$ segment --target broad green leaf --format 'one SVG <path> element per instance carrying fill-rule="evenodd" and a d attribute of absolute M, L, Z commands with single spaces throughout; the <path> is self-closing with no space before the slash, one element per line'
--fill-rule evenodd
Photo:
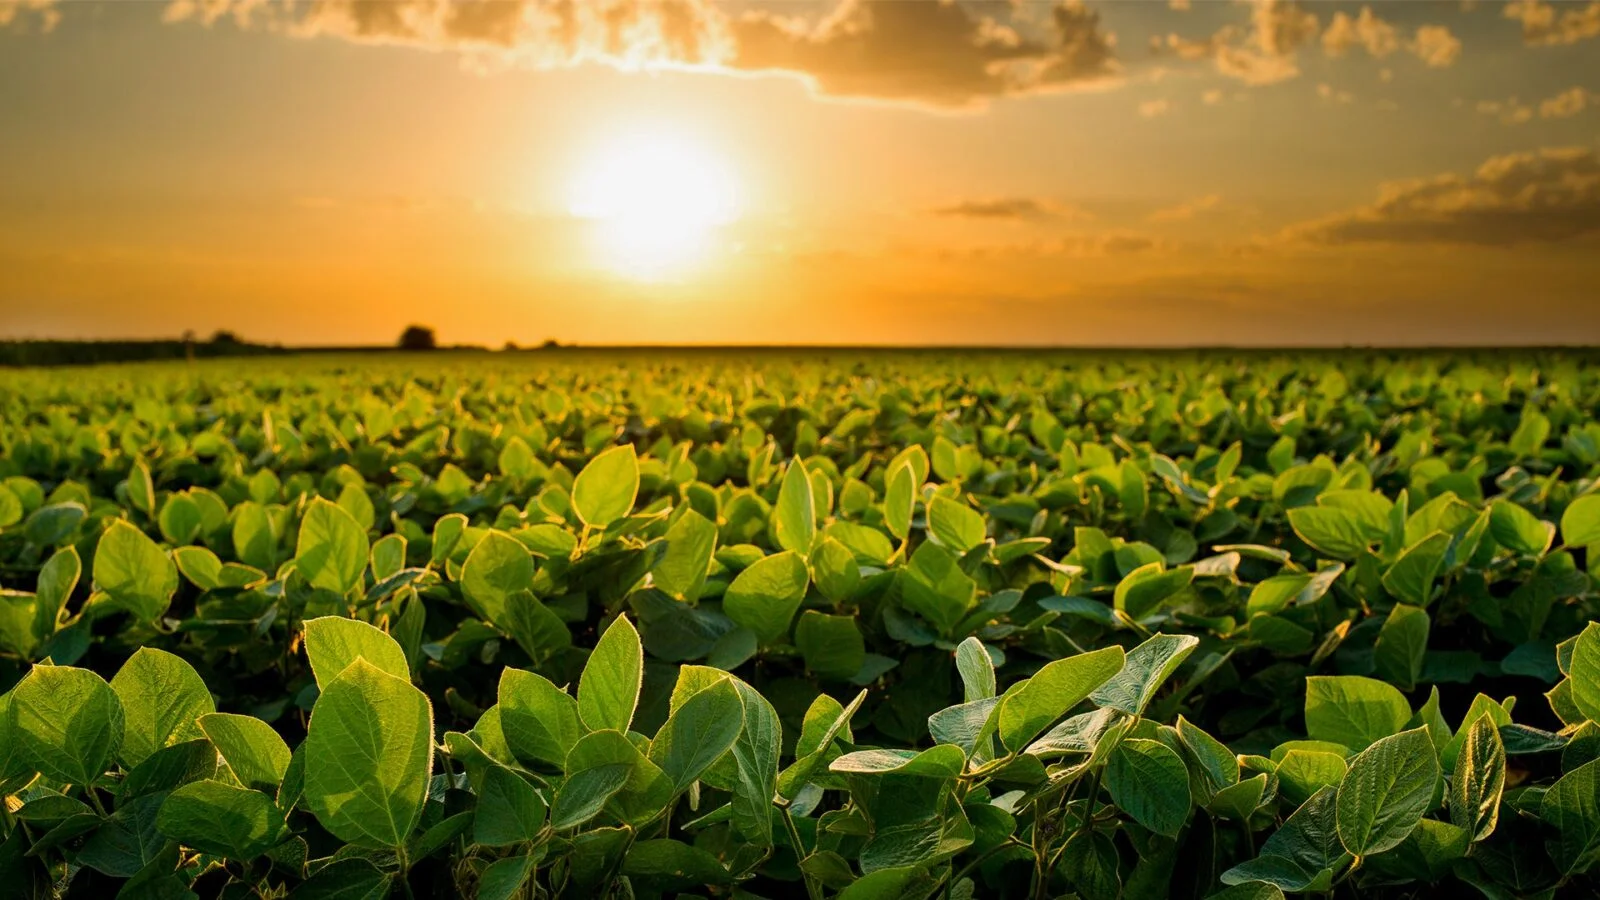
<path fill-rule="evenodd" d="M 915 508 L 916 496 L 916 483 L 912 468 L 908 461 L 897 466 L 891 465 L 887 475 L 884 503 L 884 523 L 891 534 L 903 541 L 909 536 L 911 519 Z"/>
<path fill-rule="evenodd" d="M 956 665 L 963 684 L 965 702 L 969 703 L 996 696 L 997 684 L 993 661 L 983 644 L 977 637 L 968 637 L 959 644 L 955 652 Z"/>
<path fill-rule="evenodd" d="M 666 531 L 666 550 L 650 571 L 656 588 L 678 599 L 692 603 L 699 599 L 716 546 L 717 534 L 716 525 L 692 509 L 687 509 Z"/>
<path fill-rule="evenodd" d="M 1570 547 L 1588 546 L 1592 544 L 1600 543 L 1600 494 L 1587 494 L 1576 499 L 1567 507 L 1561 518 L 1560 529 L 1563 543 Z"/>
<path fill-rule="evenodd" d="M 485 774 L 474 811 L 473 840 L 479 845 L 497 847 L 536 840 L 544 823 L 546 806 L 532 785 L 514 772 L 502 766 L 491 766 Z"/>
<path fill-rule="evenodd" d="M 517 669 L 502 669 L 498 693 L 501 727 L 510 750 L 520 762 L 530 765 L 540 762 L 561 767 L 585 730 L 580 719 L 577 701 L 542 676 Z"/>
<path fill-rule="evenodd" d="M 1380 739 L 1399 732 L 1411 718 L 1411 710 L 1404 696 L 1393 686 L 1374 679 L 1358 676 L 1313 676 L 1306 679 L 1305 719 L 1309 736 L 1315 740 L 1328 741 L 1358 750 L 1364 749 Z"/>
<path fill-rule="evenodd" d="M 420 819 L 432 771 L 433 719 L 428 697 L 408 682 L 358 658 L 324 686 L 312 712 L 305 742 L 305 802 L 322 825 L 335 836 L 353 845 L 378 848 L 402 848 Z"/>
<path fill-rule="evenodd" d="M 282 814 L 267 794 L 214 781 L 198 781 L 176 788 L 161 804 L 156 824 L 163 835 L 194 850 L 241 862 L 249 861 L 264 852 L 274 843 L 283 823 Z"/>
<path fill-rule="evenodd" d="M 631 882 L 649 886 L 659 890 L 680 890 L 732 883 L 733 877 L 715 855 L 707 850 L 675 840 L 665 839 L 638 840 L 628 849 L 621 871 Z"/>
<path fill-rule="evenodd" d="M 843 603 L 851 598 L 861 580 L 861 569 L 853 552 L 834 537 L 824 537 L 812 553 L 810 559 L 812 580 L 821 594 L 835 604 Z"/>
<path fill-rule="evenodd" d="M 1571 658 L 1567 668 L 1571 683 L 1571 700 L 1589 721 L 1600 721 L 1600 623 L 1591 621 L 1587 623 L 1572 647 Z"/>
<path fill-rule="evenodd" d="M 203 680 L 190 664 L 171 653 L 144 646 L 134 653 L 111 680 L 110 686 L 117 695 L 124 714 L 124 736 L 117 756 L 125 769 L 131 769 L 162 748 L 204 736 L 197 721 L 199 717 L 215 711 L 213 700 Z"/>
<path fill-rule="evenodd" d="M 550 825 L 559 830 L 573 827 L 592 819 L 629 781 L 643 758 L 636 747 L 621 733 L 613 730 L 600 730 L 586 735 L 575 744 L 565 764 L 566 778 L 558 788 L 550 810 Z"/>
<path fill-rule="evenodd" d="M 774 643 L 788 633 L 790 624 L 804 597 L 809 578 L 804 558 L 793 551 L 785 551 L 759 560 L 741 572 L 728 587 L 723 599 L 723 611 L 732 620 L 753 632 L 762 643 Z"/>
<path fill-rule="evenodd" d="M 391 877 L 365 858 L 351 857 L 337 860 L 319 869 L 292 891 L 291 900 L 384 900 L 390 893 Z"/>
<path fill-rule="evenodd" d="M 1452 541 L 1451 535 L 1435 532 L 1407 549 L 1383 574 L 1382 583 L 1385 589 L 1400 602 L 1423 608 L 1432 600 L 1432 588 L 1434 580 L 1441 568 Z"/>
<path fill-rule="evenodd" d="M 260 790 L 276 790 L 281 784 L 289 765 L 291 754 L 285 742 L 269 724 L 251 716 L 223 713 L 210 713 L 201 716 L 197 722 L 201 730 L 214 746 L 231 772 L 244 786 Z"/>
<path fill-rule="evenodd" d="M 814 610 L 807 610 L 801 615 L 795 628 L 795 644 L 799 648 L 809 670 L 818 676 L 836 679 L 849 679 L 859 671 L 865 659 L 865 642 L 854 616 L 825 614 Z"/>
<path fill-rule="evenodd" d="M 1522 555 L 1539 556 L 1547 552 L 1555 534 L 1555 526 L 1541 520 L 1522 507 L 1508 500 L 1499 500 L 1492 505 L 1489 525 L 1490 533 L 1499 545 Z"/>
<path fill-rule="evenodd" d="M 175 493 L 168 496 L 161 509 L 158 518 L 158 524 L 163 537 L 172 545 L 179 546 L 192 543 L 200 534 L 204 523 L 202 510 L 197 502 L 187 493 Z"/>
<path fill-rule="evenodd" d="M 47 639 L 56 632 L 61 614 L 79 581 L 82 567 L 76 548 L 68 546 L 55 551 L 39 572 L 34 607 L 35 619 L 33 628 L 35 637 L 40 640 Z"/>
<path fill-rule="evenodd" d="M 578 715 L 589 730 L 610 729 L 625 733 L 632 720 L 642 683 L 643 665 L 643 651 L 638 633 L 625 615 L 618 615 L 601 637 L 585 665 L 580 678 L 577 700 Z"/>
<path fill-rule="evenodd" d="M 730 752 L 734 762 L 736 775 L 729 804 L 734 828 L 747 840 L 765 848 L 772 846 L 772 800 L 776 792 L 780 752 L 783 746 L 781 724 L 774 707 L 753 688 L 741 681 L 733 680 L 743 707 L 742 728 Z"/>
<path fill-rule="evenodd" d="M 1007 748 L 1020 751 L 1055 721 L 1067 713 L 1124 668 L 1124 655 L 1121 647 L 1111 646 L 1048 663 L 1019 687 L 1009 691 L 999 705 L 997 726 L 1000 738 Z"/>
<path fill-rule="evenodd" d="M 772 518 L 776 543 L 784 550 L 795 552 L 803 556 L 809 553 L 816 531 L 816 513 L 811 482 L 800 458 L 795 458 L 787 466 Z"/>
<path fill-rule="evenodd" d="M 142 621 L 153 622 L 165 613 L 178 585 L 177 569 L 166 553 L 140 530 L 125 520 L 114 521 L 102 535 L 96 547 L 93 563 L 93 577 L 96 587 L 107 595 L 115 603 Z"/>
<path fill-rule="evenodd" d="M 1288 511 L 1289 522 L 1295 533 L 1316 551 L 1332 558 L 1347 561 L 1354 560 L 1367 550 L 1373 542 L 1372 536 L 1362 525 L 1357 515 L 1345 509 L 1318 506 L 1293 508 Z"/>
<path fill-rule="evenodd" d="M 124 716 L 119 699 L 109 684 L 93 672 L 77 668 L 37 665 L 9 693 L 9 727 L 16 742 L 20 763 L 54 780 L 79 785 L 89 784 L 103 774 L 119 749 L 124 733 Z"/>
<path fill-rule="evenodd" d="M 479 877 L 476 900 L 511 900 L 519 896 L 525 882 L 536 867 L 538 860 L 535 855 L 518 855 L 499 859 L 487 866 Z"/>
<path fill-rule="evenodd" d="M 1260 855 L 1223 873 L 1220 880 L 1226 885 L 1242 885 L 1252 882 L 1264 882 L 1292 892 L 1330 892 L 1335 873 L 1350 861 L 1350 855 L 1341 844 L 1336 827 L 1336 793 L 1333 787 L 1325 787 L 1299 807 L 1262 845 Z"/>
<path fill-rule="evenodd" d="M 72 537 L 87 516 L 87 511 L 82 503 L 67 501 L 42 507 L 31 513 L 23 524 L 23 535 L 28 542 L 44 547 L 59 546 Z"/>
<path fill-rule="evenodd" d="M 532 555 L 521 542 L 499 531 L 489 531 L 472 549 L 462 566 L 460 578 L 462 592 L 472 610 L 481 618 L 492 623 L 501 624 L 505 617 L 505 608 L 510 596 L 530 588 L 535 574 L 535 565 Z"/>
<path fill-rule="evenodd" d="M 1183 566 L 1165 571 L 1162 562 L 1153 562 L 1134 570 L 1117 585 L 1114 594 L 1114 606 L 1134 619 L 1141 619 L 1155 611 L 1162 603 L 1187 587 L 1192 581 L 1195 572 L 1192 566 Z"/>
<path fill-rule="evenodd" d="M 859 774 L 896 774 L 936 778 L 953 778 L 960 774 L 966 762 L 966 755 L 959 747 L 949 744 L 940 744 L 926 750 L 878 749 L 857 751 L 845 754 L 831 762 L 829 768 L 835 772 Z"/>
<path fill-rule="evenodd" d="M 1292 802 L 1304 802 L 1324 787 L 1336 787 L 1344 777 L 1348 768 L 1346 757 L 1341 753 L 1299 748 L 1290 750 L 1279 760 L 1275 773 L 1280 783 L 1280 792 Z"/>
<path fill-rule="evenodd" d="M 1402 604 L 1393 606 L 1379 633 L 1373 652 L 1373 660 L 1376 673 L 1386 681 L 1408 690 L 1414 687 L 1421 676 L 1427 650 L 1430 619 L 1428 613 L 1419 607 Z"/>
<path fill-rule="evenodd" d="M 1178 754 L 1159 741 L 1131 738 L 1121 742 L 1110 755 L 1105 772 L 1106 787 L 1117 806 L 1145 828 L 1168 837 L 1176 837 L 1188 817 L 1190 809 L 1190 786 L 1187 768 Z"/>
<path fill-rule="evenodd" d="M 1200 770 L 1205 776 L 1212 793 L 1235 784 L 1239 779 L 1240 770 L 1237 756 L 1225 745 L 1180 715 L 1175 728 L 1184 747 L 1198 764 Z"/>
<path fill-rule="evenodd" d="M 676 791 L 685 790 L 734 745 L 743 726 L 744 705 L 730 680 L 723 679 L 693 695 L 671 714 L 651 743 L 649 757 L 668 777 Z"/>
<path fill-rule="evenodd" d="M 976 607 L 977 583 L 961 568 L 959 559 L 948 550 L 932 542 L 923 542 L 913 554 L 909 564 L 901 570 L 902 602 L 906 607 L 937 627 L 941 633 L 948 634 Z"/>
<path fill-rule="evenodd" d="M 1564 775 L 1545 792 L 1540 803 L 1540 817 L 1556 834 L 1548 843 L 1549 854 L 1562 874 L 1568 876 L 1586 871 L 1600 859 L 1600 759 L 1584 764 Z"/>
<path fill-rule="evenodd" d="M 934 497 L 927 507 L 928 530 L 939 543 L 958 554 L 964 554 L 985 540 L 986 528 L 983 516 L 964 504 L 940 495 Z"/>
<path fill-rule="evenodd" d="M 516 641 L 536 664 L 541 664 L 552 656 L 572 646 L 572 636 L 565 622 L 529 591 L 519 591 L 508 596 L 501 617 L 501 628 Z"/>
<path fill-rule="evenodd" d="M 633 444 L 623 444 L 609 449 L 592 458 L 574 480 L 571 493 L 573 508 L 585 526 L 602 528 L 630 514 L 636 499 L 640 482 L 639 464 Z"/>
<path fill-rule="evenodd" d="M 435 567 L 440 567 L 449 559 L 460 541 L 468 524 L 467 517 L 459 513 L 451 513 L 436 520 L 433 527 L 430 560 Z"/>
<path fill-rule="evenodd" d="M 313 586 L 345 595 L 360 584 L 369 558 L 369 545 L 366 531 L 343 508 L 318 496 L 312 501 L 301 522 L 296 546 L 295 569 Z"/>
<path fill-rule="evenodd" d="M 370 568 L 375 580 L 381 582 L 398 574 L 405 568 L 407 544 L 407 539 L 399 534 L 388 534 L 372 544 L 370 552 Z"/>
<path fill-rule="evenodd" d="M 1069 836 L 1061 849 L 1058 870 L 1082 900 L 1115 900 L 1121 895 L 1123 888 L 1119 873 L 1120 859 L 1115 843 L 1108 835 L 1095 830 L 1079 830 Z"/>
<path fill-rule="evenodd" d="M 1193 636 L 1156 634 L 1127 653 L 1125 663 L 1114 677 L 1094 691 L 1091 698 L 1097 705 L 1114 708 L 1133 715 L 1141 715 L 1163 683 L 1170 677 L 1199 644 L 1199 640 Z"/>
<path fill-rule="evenodd" d="M 1456 761 L 1450 787 L 1449 808 L 1452 823 L 1467 832 L 1469 841 L 1476 842 L 1487 838 L 1495 829 L 1506 778 L 1506 756 L 1496 724 L 1490 715 L 1485 714 L 1473 722 L 1467 730 L 1467 735 Z"/>
<path fill-rule="evenodd" d="M 1417 728 L 1377 740 L 1355 757 L 1337 792 L 1336 804 L 1338 833 L 1346 849 L 1354 856 L 1365 857 L 1397 846 L 1415 829 L 1431 803 L 1440 775 L 1439 761 L 1432 742 L 1424 728 Z"/>
<path fill-rule="evenodd" d="M 323 689 L 359 657 L 380 670 L 398 678 L 409 681 L 410 670 L 402 649 L 392 637 L 366 622 L 335 616 L 325 616 L 304 622 L 304 645 L 315 679 Z"/>

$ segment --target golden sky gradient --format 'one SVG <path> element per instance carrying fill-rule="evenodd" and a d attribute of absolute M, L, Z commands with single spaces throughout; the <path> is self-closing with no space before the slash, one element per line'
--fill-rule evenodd
<path fill-rule="evenodd" d="M 255 340 L 300 344 L 389 343 L 408 322 L 432 323 L 446 342 L 1041 344 L 1398 344 L 1600 342 L 1600 0 L 1491 2 L 864 2 L 249 0 L 102 3 L 0 0 L 0 337 L 150 337 L 228 329 Z"/>

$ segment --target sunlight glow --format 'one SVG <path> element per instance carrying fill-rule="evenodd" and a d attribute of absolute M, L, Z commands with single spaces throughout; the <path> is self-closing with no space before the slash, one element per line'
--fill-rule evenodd
<path fill-rule="evenodd" d="M 740 200 L 736 177 L 725 161 L 706 148 L 675 133 L 643 132 L 626 135 L 588 160 L 572 186 L 569 202 L 570 214 L 595 222 L 595 249 L 599 262 L 616 273 L 639 280 L 656 281 L 680 277 L 704 264 L 716 247 L 718 230 L 738 217 Z"/>

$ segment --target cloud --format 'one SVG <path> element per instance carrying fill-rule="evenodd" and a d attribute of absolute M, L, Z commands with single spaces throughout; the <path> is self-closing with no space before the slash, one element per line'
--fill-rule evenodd
<path fill-rule="evenodd" d="M 36 23 L 40 32 L 49 32 L 59 23 L 61 14 L 56 5 L 56 0 L 0 0 L 0 28 L 5 28 L 14 24 L 18 27 L 24 27 L 30 20 Z"/>
<path fill-rule="evenodd" d="M 1347 105 L 1354 102 L 1354 96 L 1350 91 L 1336 89 L 1326 83 L 1318 83 L 1317 89 L 1318 96 L 1326 102 L 1341 105 Z"/>
<path fill-rule="evenodd" d="M 1591 0 L 1586 4 L 1568 3 L 1559 13 L 1553 5 L 1543 0 L 1510 0 L 1503 9 L 1503 17 L 1521 22 L 1524 42 L 1530 45 L 1568 45 L 1600 36 L 1600 0 Z"/>
<path fill-rule="evenodd" d="M 999 198 L 961 201 L 929 210 L 932 215 L 943 217 L 989 220 L 1031 220 L 1055 218 L 1070 214 L 1075 217 L 1079 215 L 1074 211 L 1067 210 L 1047 201 L 1025 197 L 1003 197 Z"/>
<path fill-rule="evenodd" d="M 1146 118 L 1155 118 L 1166 114 L 1171 111 L 1171 103 L 1165 99 L 1155 99 L 1142 102 L 1137 107 L 1140 116 Z"/>
<path fill-rule="evenodd" d="M 1174 206 L 1155 210 L 1147 218 L 1148 222 L 1159 223 L 1185 221 L 1190 220 L 1203 213 L 1215 210 L 1221 203 L 1221 196 L 1217 194 L 1210 194 L 1189 200 Z"/>
<path fill-rule="evenodd" d="M 1017 259 L 1093 259 L 1139 255 L 1173 248 L 1172 243 L 1150 235 L 1132 231 L 1110 231 L 1099 233 L 1076 233 L 1053 239 L 1001 245 L 980 245 L 963 247 L 913 248 L 909 251 L 915 255 L 926 255 L 942 261 L 975 261 Z"/>
<path fill-rule="evenodd" d="M 1409 49 L 1429 67 L 1442 68 L 1451 66 L 1459 57 L 1462 46 L 1461 42 L 1446 26 L 1432 25 L 1424 25 L 1417 29 L 1414 40 L 1409 44 Z"/>
<path fill-rule="evenodd" d="M 1480 115 L 1498 116 L 1502 124 L 1509 125 L 1523 124 L 1531 120 L 1535 113 L 1533 107 L 1521 103 L 1515 96 L 1505 101 L 1480 101 L 1475 108 Z"/>
<path fill-rule="evenodd" d="M 1393 25 L 1374 14 L 1369 6 L 1363 6 L 1358 16 L 1353 17 L 1342 11 L 1336 12 L 1323 33 L 1321 39 L 1325 54 L 1332 57 L 1342 57 L 1355 47 L 1361 47 L 1373 58 L 1384 58 L 1399 49 L 1400 42 L 1397 29 Z"/>
<path fill-rule="evenodd" d="M 991 98 L 1061 90 L 1082 85 L 1114 83 L 1119 73 L 1114 37 L 1101 30 L 1098 14 L 1075 0 L 1061 0 L 1041 15 L 1037 7 L 1006 3 L 836 1 L 832 3 L 739 11 L 710 0 L 306 0 L 173 0 L 166 10 L 167 20 L 212 23 L 229 14 L 242 27 L 261 27 L 302 38 L 331 37 L 362 43 L 394 44 L 466 54 L 474 66 L 551 68 L 597 62 L 627 69 L 686 67 L 728 72 L 785 74 L 805 79 L 820 96 L 893 101 L 945 108 L 978 107 Z M 790 14 L 801 8 L 821 11 L 816 15 Z"/>
<path fill-rule="evenodd" d="M 1591 96 L 1586 90 L 1580 87 L 1574 87 L 1568 90 L 1542 101 L 1540 105 L 1540 117 L 1550 119 L 1573 117 L 1583 112 L 1589 104 Z"/>
<path fill-rule="evenodd" d="M 1383 185 L 1378 199 L 1373 205 L 1290 228 L 1285 237 L 1317 244 L 1336 245 L 1372 242 L 1395 243 L 1437 243 L 1500 247 L 1566 240 L 1600 232 L 1600 156 L 1592 149 L 1582 146 L 1544 149 L 1490 158 L 1468 176 L 1453 173 Z"/>

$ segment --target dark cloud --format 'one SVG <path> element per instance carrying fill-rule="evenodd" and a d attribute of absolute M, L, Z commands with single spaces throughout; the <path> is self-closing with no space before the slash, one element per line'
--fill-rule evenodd
<path fill-rule="evenodd" d="M 387 43 L 468 53 L 477 65 L 552 67 L 599 61 L 625 68 L 684 66 L 799 76 L 825 96 L 899 101 L 939 107 L 970 107 L 995 97 L 1041 92 L 1112 80 L 1118 72 L 1112 37 L 1101 30 L 1098 14 L 1071 0 L 1050 7 L 989 1 L 872 2 L 853 0 L 742 13 L 712 0 L 230 0 L 175 0 L 167 7 L 167 20 L 212 22 L 229 15 L 243 27 L 259 26 L 301 37 L 330 36 L 363 43 Z"/>
<path fill-rule="evenodd" d="M 60 20 L 60 11 L 57 7 L 56 0 L 0 0 L 0 28 L 11 26 L 25 28 L 32 24 L 40 32 L 50 32 Z"/>
<path fill-rule="evenodd" d="M 1408 243 L 1444 243 L 1504 247 L 1541 242 L 1554 242 L 1600 233 L 1600 156 L 1587 147 L 1549 148 L 1491 158 L 1470 175 L 1450 173 L 1430 178 L 1384 185 L 1376 204 L 1289 229 L 1290 239 L 1335 245 L 1369 242 Z"/>
<path fill-rule="evenodd" d="M 1044 201 L 1026 197 L 1007 197 L 990 199 L 966 200 L 935 208 L 929 211 L 936 216 L 958 218 L 997 220 L 1021 220 L 1055 218 L 1063 212 L 1057 207 Z"/>

